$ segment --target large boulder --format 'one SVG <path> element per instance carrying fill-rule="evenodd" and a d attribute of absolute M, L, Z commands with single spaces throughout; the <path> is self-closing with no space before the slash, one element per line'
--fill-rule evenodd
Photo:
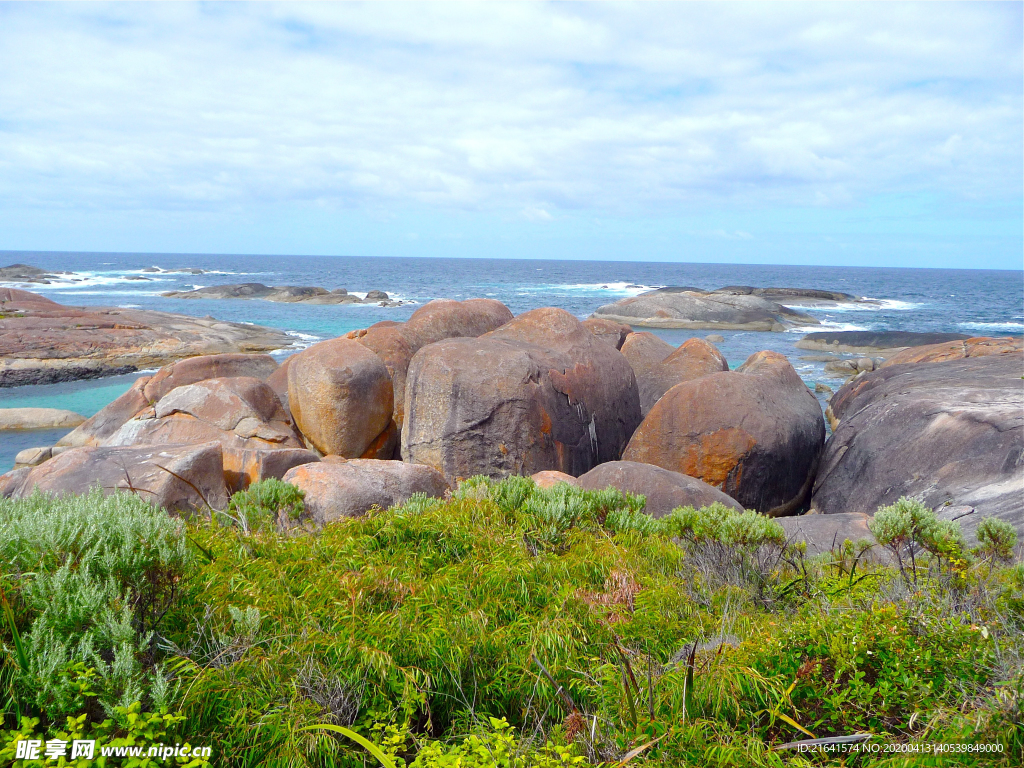
<path fill-rule="evenodd" d="M 812 506 L 822 513 L 874 513 L 879 506 L 894 503 L 901 495 L 916 497 L 932 508 L 966 507 L 967 513 L 959 521 L 969 535 L 983 516 L 995 516 L 1008 521 L 1024 534 L 1024 360 L 1020 352 L 968 358 L 937 363 L 891 365 L 861 376 L 845 385 L 831 398 L 829 409 L 834 431 L 827 444 L 813 491 Z"/>
<path fill-rule="evenodd" d="M 637 381 L 640 397 L 642 415 L 646 416 L 657 401 L 670 389 L 677 384 L 711 374 L 729 370 L 728 362 L 719 350 L 704 339 L 692 338 L 682 344 L 667 357 L 641 373 L 637 373 Z"/>
<path fill-rule="evenodd" d="M 442 299 L 429 302 L 415 311 L 405 324 L 385 320 L 366 329 L 349 333 L 348 338 L 354 339 L 378 355 L 384 363 L 392 379 L 394 394 L 394 420 L 399 430 L 404 422 L 405 382 L 409 364 L 414 354 L 424 346 L 447 338 L 476 337 L 498 328 L 511 320 L 513 316 L 505 305 L 493 299 L 471 299 L 463 301 Z"/>
<path fill-rule="evenodd" d="M 0 485 L 3 495 L 16 498 L 30 495 L 35 489 L 52 494 L 83 494 L 98 485 L 108 494 L 118 489 L 135 492 L 147 500 L 170 511 L 201 511 L 209 508 L 222 509 L 227 505 L 228 495 L 224 480 L 221 446 L 216 442 L 197 445 L 170 445 L 127 447 L 90 447 L 67 450 L 38 466 L 28 469 L 16 470 L 0 479 Z"/>
<path fill-rule="evenodd" d="M 830 352 L 871 354 L 885 357 L 908 348 L 967 340 L 968 336 L 964 334 L 928 332 L 884 331 L 839 331 L 817 332 L 807 334 L 797 341 L 795 346 L 801 349 Z"/>
<path fill-rule="evenodd" d="M 85 447 L 101 445 L 127 422 L 151 404 L 144 394 L 145 388 L 152 377 L 138 378 L 128 390 L 58 441 L 56 445 L 64 447 Z"/>
<path fill-rule="evenodd" d="M 620 350 L 628 336 L 633 332 L 630 326 L 610 320 L 597 318 L 588 318 L 581 323 L 597 338 Z"/>
<path fill-rule="evenodd" d="M 433 497 L 441 497 L 449 488 L 442 475 L 429 467 L 401 462 L 362 459 L 342 460 L 336 457 L 327 457 L 324 461 L 295 467 L 284 474 L 284 480 L 304 491 L 306 509 L 315 521 L 322 524 L 339 518 L 361 516 L 374 507 L 384 509 L 406 502 L 414 493 L 423 493 Z"/>
<path fill-rule="evenodd" d="M 866 515 L 858 513 L 843 513 L 834 515 L 810 514 L 779 518 L 779 522 L 782 526 L 790 543 L 803 543 L 807 545 L 806 554 L 810 556 L 818 555 L 840 549 L 846 540 L 854 544 L 865 540 L 875 546 L 877 543 L 867 524 L 870 518 Z M 884 554 L 876 548 L 871 554 L 872 559 L 884 559 Z"/>
<path fill-rule="evenodd" d="M 581 487 L 578 479 L 565 473 L 552 470 L 545 470 L 532 474 L 531 478 L 538 487 L 544 489 L 550 488 L 561 483 L 565 483 L 575 487 Z"/>
<path fill-rule="evenodd" d="M 816 318 L 756 295 L 736 295 L 728 293 L 707 293 L 688 290 L 660 289 L 632 297 L 601 307 L 594 312 L 593 317 L 621 322 L 631 326 L 723 330 L 782 331 L 795 326 L 820 324 Z"/>
<path fill-rule="evenodd" d="M 308 442 L 320 452 L 350 458 L 359 458 L 390 426 L 393 409 L 393 389 L 391 377 L 380 357 L 358 342 L 343 337 L 317 343 L 292 357 L 288 369 L 288 387 L 291 412 L 297 426 Z"/>
<path fill-rule="evenodd" d="M 248 485 L 252 477 L 249 468 L 256 459 L 253 453 L 279 449 L 301 449 L 303 445 L 280 401 L 267 384 L 255 378 L 233 377 L 210 379 L 175 388 L 161 398 L 153 407 L 145 409 L 127 422 L 104 442 L 107 446 L 120 446 L 174 444 L 199 444 L 217 440 L 223 447 L 223 461 L 226 483 L 231 490 L 238 490 Z"/>
<path fill-rule="evenodd" d="M 652 465 L 630 461 L 615 461 L 600 465 L 579 478 L 579 485 L 586 490 L 601 490 L 612 486 L 622 492 L 646 496 L 646 512 L 654 518 L 662 517 L 679 507 L 691 506 L 695 508 L 705 507 L 717 502 L 742 512 L 742 506 L 720 490 L 698 479 Z"/>
<path fill-rule="evenodd" d="M 754 354 L 736 371 L 714 373 L 674 386 L 655 404 L 634 435 L 623 455 L 624 460 L 653 464 L 700 479 L 720 489 L 747 508 L 774 516 L 796 513 L 807 500 L 825 438 L 825 427 L 819 403 L 783 355 L 765 351 Z"/>
<path fill-rule="evenodd" d="M 192 357 L 163 367 L 147 382 L 143 391 L 146 398 L 150 403 L 154 403 L 175 388 L 214 378 L 243 377 L 266 379 L 278 368 L 278 364 L 271 356 L 264 354 L 227 353 Z"/>
<path fill-rule="evenodd" d="M 406 420 L 402 433 L 403 459 L 436 467 L 451 481 L 481 473 L 494 477 L 553 469 L 576 476 L 605 461 L 616 460 L 640 420 L 639 401 L 634 374 L 624 357 L 608 344 L 599 340 L 570 314 L 560 309 L 544 308 L 525 313 L 500 328 L 477 339 L 452 339 L 426 346 L 417 353 L 410 366 L 406 386 Z"/>
<path fill-rule="evenodd" d="M 675 352 L 676 348 L 653 333 L 644 331 L 629 334 L 623 343 L 620 350 L 633 369 L 635 374 L 638 379 Z"/>
<path fill-rule="evenodd" d="M 938 362 L 995 355 L 1010 355 L 1019 358 L 1024 348 L 1024 339 L 1017 337 L 992 338 L 988 337 L 976 337 L 959 341 L 931 344 L 903 350 L 886 359 L 881 367 L 911 363 Z"/>

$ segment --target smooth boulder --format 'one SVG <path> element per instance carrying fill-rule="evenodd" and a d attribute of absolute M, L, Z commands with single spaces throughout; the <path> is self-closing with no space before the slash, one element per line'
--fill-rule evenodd
<path fill-rule="evenodd" d="M 397 461 L 387 461 L 363 459 L 341 460 L 336 457 L 326 457 L 324 461 L 293 467 L 284 476 L 284 480 L 305 492 L 305 507 L 315 522 L 322 524 L 344 517 L 358 517 L 375 507 L 384 509 L 406 502 L 414 493 L 423 493 L 433 497 L 441 497 L 449 488 L 442 475 L 429 467 Z"/>
<path fill-rule="evenodd" d="M 87 419 L 79 414 L 68 410 L 47 408 L 25 407 L 27 408 L 0 408 L 0 431 L 7 430 L 33 430 L 40 429 L 73 428 L 82 424 Z"/>
<path fill-rule="evenodd" d="M 766 351 L 753 354 L 738 370 L 715 373 L 676 385 L 658 401 L 636 431 L 623 455 L 623 460 L 653 464 L 700 479 L 722 490 L 746 508 L 775 516 L 796 513 L 807 501 L 825 438 L 825 427 L 819 403 L 782 354 Z"/>
<path fill-rule="evenodd" d="M 1024 535 L 1024 358 L 1018 353 L 989 355 L 945 362 L 892 365 L 863 375 L 845 385 L 830 399 L 829 412 L 833 427 L 814 486 L 812 506 L 824 514 L 856 512 L 873 515 L 879 506 L 891 504 L 904 495 L 918 498 L 931 508 L 964 507 L 975 510 L 959 522 L 969 535 L 984 515 L 1006 519 Z"/>
<path fill-rule="evenodd" d="M 288 369 L 288 389 L 291 412 L 297 426 L 311 446 L 323 454 L 331 454 L 349 458 L 359 458 L 390 425 L 393 411 L 393 389 L 391 376 L 379 357 L 363 345 L 349 339 L 339 338 L 317 343 L 292 357 Z"/>
<path fill-rule="evenodd" d="M 743 512 L 742 506 L 720 490 L 696 478 L 691 477 L 656 466 L 632 461 L 615 461 L 600 465 L 579 478 L 579 485 L 586 490 L 600 490 L 611 487 L 630 494 L 646 496 L 646 512 L 654 518 L 662 517 L 679 507 L 691 506 L 695 508 L 706 507 L 716 502 Z"/>
<path fill-rule="evenodd" d="M 33 468 L 17 470 L 0 478 L 0 494 L 15 498 L 29 496 L 35 489 L 52 494 L 84 494 L 97 485 L 107 494 L 117 490 L 131 491 L 167 511 L 199 511 L 225 508 L 228 498 L 224 477 L 221 446 L 218 442 L 198 445 L 172 445 L 125 447 L 87 447 L 68 450 Z"/>
<path fill-rule="evenodd" d="M 610 320 L 597 318 L 589 318 L 581 322 L 583 326 L 601 340 L 620 350 L 627 337 L 632 333 L 631 326 Z"/>
<path fill-rule="evenodd" d="M 225 354 L 196 356 L 162 367 L 146 384 L 142 392 L 150 403 L 154 403 L 175 388 L 210 379 L 236 377 L 266 379 L 280 366 L 270 355 L 259 354 L 225 353 Z"/>
<path fill-rule="evenodd" d="M 660 289 L 621 300 L 613 304 L 602 306 L 593 313 L 592 317 L 620 322 L 631 326 L 723 330 L 784 331 L 793 326 L 820 324 L 816 318 L 759 296 L 749 294 L 711 293 L 682 290 L 680 291 Z"/>
<path fill-rule="evenodd" d="M 578 479 L 565 473 L 553 470 L 545 470 L 532 474 L 531 478 L 538 487 L 544 489 L 550 488 L 560 483 L 565 483 L 575 487 L 581 487 Z"/>
<path fill-rule="evenodd" d="M 992 338 L 988 337 L 973 337 L 965 340 L 934 344 L 904 350 L 884 360 L 883 367 L 908 363 L 932 363 L 996 355 L 1015 355 L 1019 358 L 1024 347 L 1024 339 L 1017 337 Z"/>
<path fill-rule="evenodd" d="M 642 415 L 646 416 L 657 401 L 670 389 L 677 384 L 717 372 L 728 371 L 729 367 L 726 359 L 718 349 L 704 339 L 690 338 L 668 356 L 637 376 Z"/>
<path fill-rule="evenodd" d="M 136 380 L 128 390 L 58 441 L 56 445 L 64 447 L 85 447 L 101 445 L 127 422 L 150 405 L 150 401 L 145 397 L 145 388 L 152 377 L 145 376 Z"/>
<path fill-rule="evenodd" d="M 676 348 L 656 335 L 650 332 L 643 331 L 630 334 L 623 343 L 620 351 L 630 364 L 635 374 L 638 379 L 675 352 Z"/>
<path fill-rule="evenodd" d="M 406 419 L 402 432 L 402 458 L 438 468 L 450 482 L 477 474 L 500 477 L 512 474 L 529 475 L 542 470 L 556 470 L 576 477 L 604 461 L 617 460 L 641 417 L 634 373 L 623 356 L 608 344 L 599 340 L 574 317 L 561 309 L 543 308 L 524 313 L 497 330 L 476 339 L 452 339 L 425 346 L 412 358 L 406 385 Z"/>

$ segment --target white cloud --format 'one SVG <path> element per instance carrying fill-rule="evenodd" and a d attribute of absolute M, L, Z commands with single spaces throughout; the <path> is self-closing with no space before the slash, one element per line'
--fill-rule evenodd
<path fill-rule="evenodd" d="M 1021 195 L 1022 70 L 1020 4 L 596 4 L 288 4 L 0 5 L 0 199 L 5 207 L 35 208 L 217 210 L 255 204 L 309 204 L 377 210 L 421 206 L 458 210 L 518 211 L 536 221 L 569 209 L 669 211 L 707 203 L 739 202 L 745 205 L 840 205 L 882 193 L 919 192 L 978 198 Z"/>

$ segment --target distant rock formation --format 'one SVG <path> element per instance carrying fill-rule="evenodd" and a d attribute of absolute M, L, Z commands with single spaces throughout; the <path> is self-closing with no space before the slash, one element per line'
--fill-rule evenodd
<path fill-rule="evenodd" d="M 301 286 L 267 286 L 261 283 L 243 283 L 239 284 L 214 285 L 187 291 L 170 291 L 162 293 L 163 297 L 185 299 L 260 299 L 277 302 L 324 305 L 337 304 L 376 304 L 387 307 L 401 306 L 404 302 L 391 300 L 387 293 L 379 290 L 370 290 L 363 299 L 348 293 L 346 289 L 342 288 L 331 291 L 321 287 Z"/>

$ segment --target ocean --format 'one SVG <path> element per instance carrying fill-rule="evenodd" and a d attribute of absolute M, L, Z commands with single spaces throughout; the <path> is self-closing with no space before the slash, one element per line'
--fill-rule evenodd
<path fill-rule="evenodd" d="M 794 346 L 807 332 L 835 330 L 894 330 L 966 333 L 981 336 L 1020 335 L 1024 330 L 1024 271 L 917 269 L 633 262 L 415 258 L 21 252 L 0 252 L 0 266 L 19 262 L 52 271 L 67 271 L 77 282 L 55 284 L 0 283 L 33 291 L 63 304 L 144 308 L 270 326 L 285 330 L 295 339 L 292 347 L 274 354 L 281 359 L 318 341 L 385 320 L 406 320 L 418 306 L 437 298 L 491 297 L 503 302 L 516 314 L 542 306 L 561 307 L 584 320 L 599 306 L 661 286 L 684 285 L 707 289 L 738 285 L 814 288 L 846 292 L 879 300 L 878 306 L 852 306 L 820 309 L 798 308 L 816 316 L 822 324 L 780 333 L 727 331 L 718 346 L 734 368 L 758 350 L 771 349 L 787 355 L 802 378 L 813 388 L 818 381 L 837 389 L 843 382 L 824 372 L 824 363 Z M 241 282 L 344 288 L 358 296 L 377 289 L 406 304 L 392 308 L 369 305 L 305 305 L 252 300 L 186 300 L 161 297 L 162 292 Z M 129 387 L 140 374 L 52 385 L 0 388 L 0 407 L 64 407 L 89 417 Z M 0 472 L 8 470 L 20 449 L 56 442 L 65 430 L 0 433 Z M 674 345 L 711 331 L 658 330 L 652 331 Z M 152 266 L 163 270 L 202 269 L 204 274 L 144 272 Z"/>

